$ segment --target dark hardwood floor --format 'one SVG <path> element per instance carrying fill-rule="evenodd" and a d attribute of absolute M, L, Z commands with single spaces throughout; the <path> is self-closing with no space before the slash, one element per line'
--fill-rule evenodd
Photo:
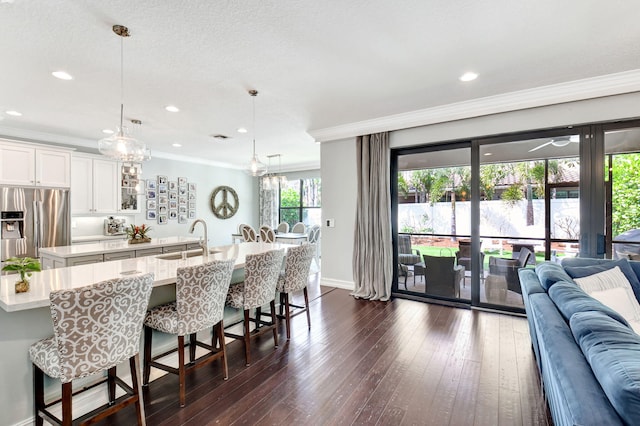
<path fill-rule="evenodd" d="M 152 425 L 276 424 L 341 425 L 544 425 L 551 424 L 543 397 L 530 343 L 526 318 L 447 307 L 400 299 L 385 303 L 356 300 L 346 290 L 323 288 L 322 298 L 316 282 L 315 298 L 311 303 L 312 329 L 307 331 L 305 314 L 292 318 L 292 338 L 287 342 L 284 325 L 280 325 L 280 347 L 274 350 L 272 335 L 267 334 L 252 342 L 252 365 L 245 368 L 242 342 L 234 341 L 228 344 L 229 381 L 222 381 L 220 365 L 216 362 L 195 371 L 187 377 L 187 407 L 179 408 L 177 376 L 169 375 L 156 379 L 145 391 L 147 424 Z M 107 425 L 128 425 L 136 423 L 134 409 L 128 408 L 101 423 Z"/>

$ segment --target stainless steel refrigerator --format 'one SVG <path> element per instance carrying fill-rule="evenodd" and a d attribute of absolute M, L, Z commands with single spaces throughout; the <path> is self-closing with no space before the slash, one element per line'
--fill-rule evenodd
<path fill-rule="evenodd" d="M 61 188 L 0 187 L 0 267 L 9 257 L 23 257 L 27 256 L 35 258 L 39 257 L 39 249 L 43 247 L 65 246 L 70 244 L 70 216 L 69 189 Z"/>

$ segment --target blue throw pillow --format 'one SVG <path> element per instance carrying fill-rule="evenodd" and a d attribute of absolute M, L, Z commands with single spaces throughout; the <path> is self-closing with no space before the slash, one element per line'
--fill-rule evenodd
<path fill-rule="evenodd" d="M 571 278 L 560 264 L 553 262 L 546 261 L 535 266 L 535 271 L 542 286 L 547 292 L 551 286 L 557 282 L 562 281 L 571 281 Z"/>
<path fill-rule="evenodd" d="M 575 339 L 579 345 L 593 372 L 612 405 L 627 425 L 640 425 L 640 336 L 627 327 L 600 312 L 583 312 L 574 314 L 570 321 L 570 326 Z"/>
<path fill-rule="evenodd" d="M 590 296 L 575 283 L 562 281 L 556 283 L 549 289 L 548 294 L 566 321 L 568 322 L 575 313 L 579 312 L 596 311 L 601 312 L 618 321 L 625 326 L 629 326 L 628 322 L 617 312 Z"/>
<path fill-rule="evenodd" d="M 620 260 L 601 261 L 588 266 L 574 266 L 564 265 L 565 270 L 571 278 L 580 278 L 588 276 L 611 269 L 618 266 L 630 283 L 635 296 L 640 304 L 640 281 L 631 267 L 627 259 L 618 259 Z"/>

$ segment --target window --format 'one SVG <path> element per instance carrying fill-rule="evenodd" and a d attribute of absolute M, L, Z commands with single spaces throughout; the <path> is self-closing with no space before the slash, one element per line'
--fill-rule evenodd
<path fill-rule="evenodd" d="M 321 224 L 321 184 L 319 178 L 310 178 L 308 179 L 297 179 L 287 181 L 280 189 L 280 222 L 287 222 L 291 226 L 298 222 L 303 222 L 307 227 Z"/>

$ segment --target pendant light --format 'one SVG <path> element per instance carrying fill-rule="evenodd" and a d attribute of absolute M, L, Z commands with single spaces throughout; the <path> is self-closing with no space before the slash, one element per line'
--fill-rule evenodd
<path fill-rule="evenodd" d="M 281 154 L 273 154 L 267 156 L 269 161 L 268 162 L 268 169 L 271 170 L 271 158 L 278 157 L 278 172 L 270 173 L 266 174 L 263 178 L 263 185 L 266 190 L 278 190 L 282 186 L 284 186 L 287 182 L 287 177 L 281 174 Z"/>
<path fill-rule="evenodd" d="M 150 159 L 150 153 L 145 144 L 129 134 L 128 130 L 123 124 L 124 75 L 123 68 L 124 59 L 123 48 L 123 39 L 130 36 L 129 29 L 125 26 L 115 24 L 112 28 L 113 32 L 121 38 L 121 94 L 120 117 L 120 124 L 116 133 L 108 137 L 98 141 L 98 148 L 100 153 L 106 156 L 120 161 L 132 163 L 138 163 Z"/>
<path fill-rule="evenodd" d="M 267 166 L 259 160 L 256 154 L 255 149 L 255 98 L 259 92 L 256 90 L 249 90 L 249 94 L 253 97 L 253 155 L 249 163 L 245 168 L 245 172 L 254 177 L 264 176 L 267 172 Z"/>

